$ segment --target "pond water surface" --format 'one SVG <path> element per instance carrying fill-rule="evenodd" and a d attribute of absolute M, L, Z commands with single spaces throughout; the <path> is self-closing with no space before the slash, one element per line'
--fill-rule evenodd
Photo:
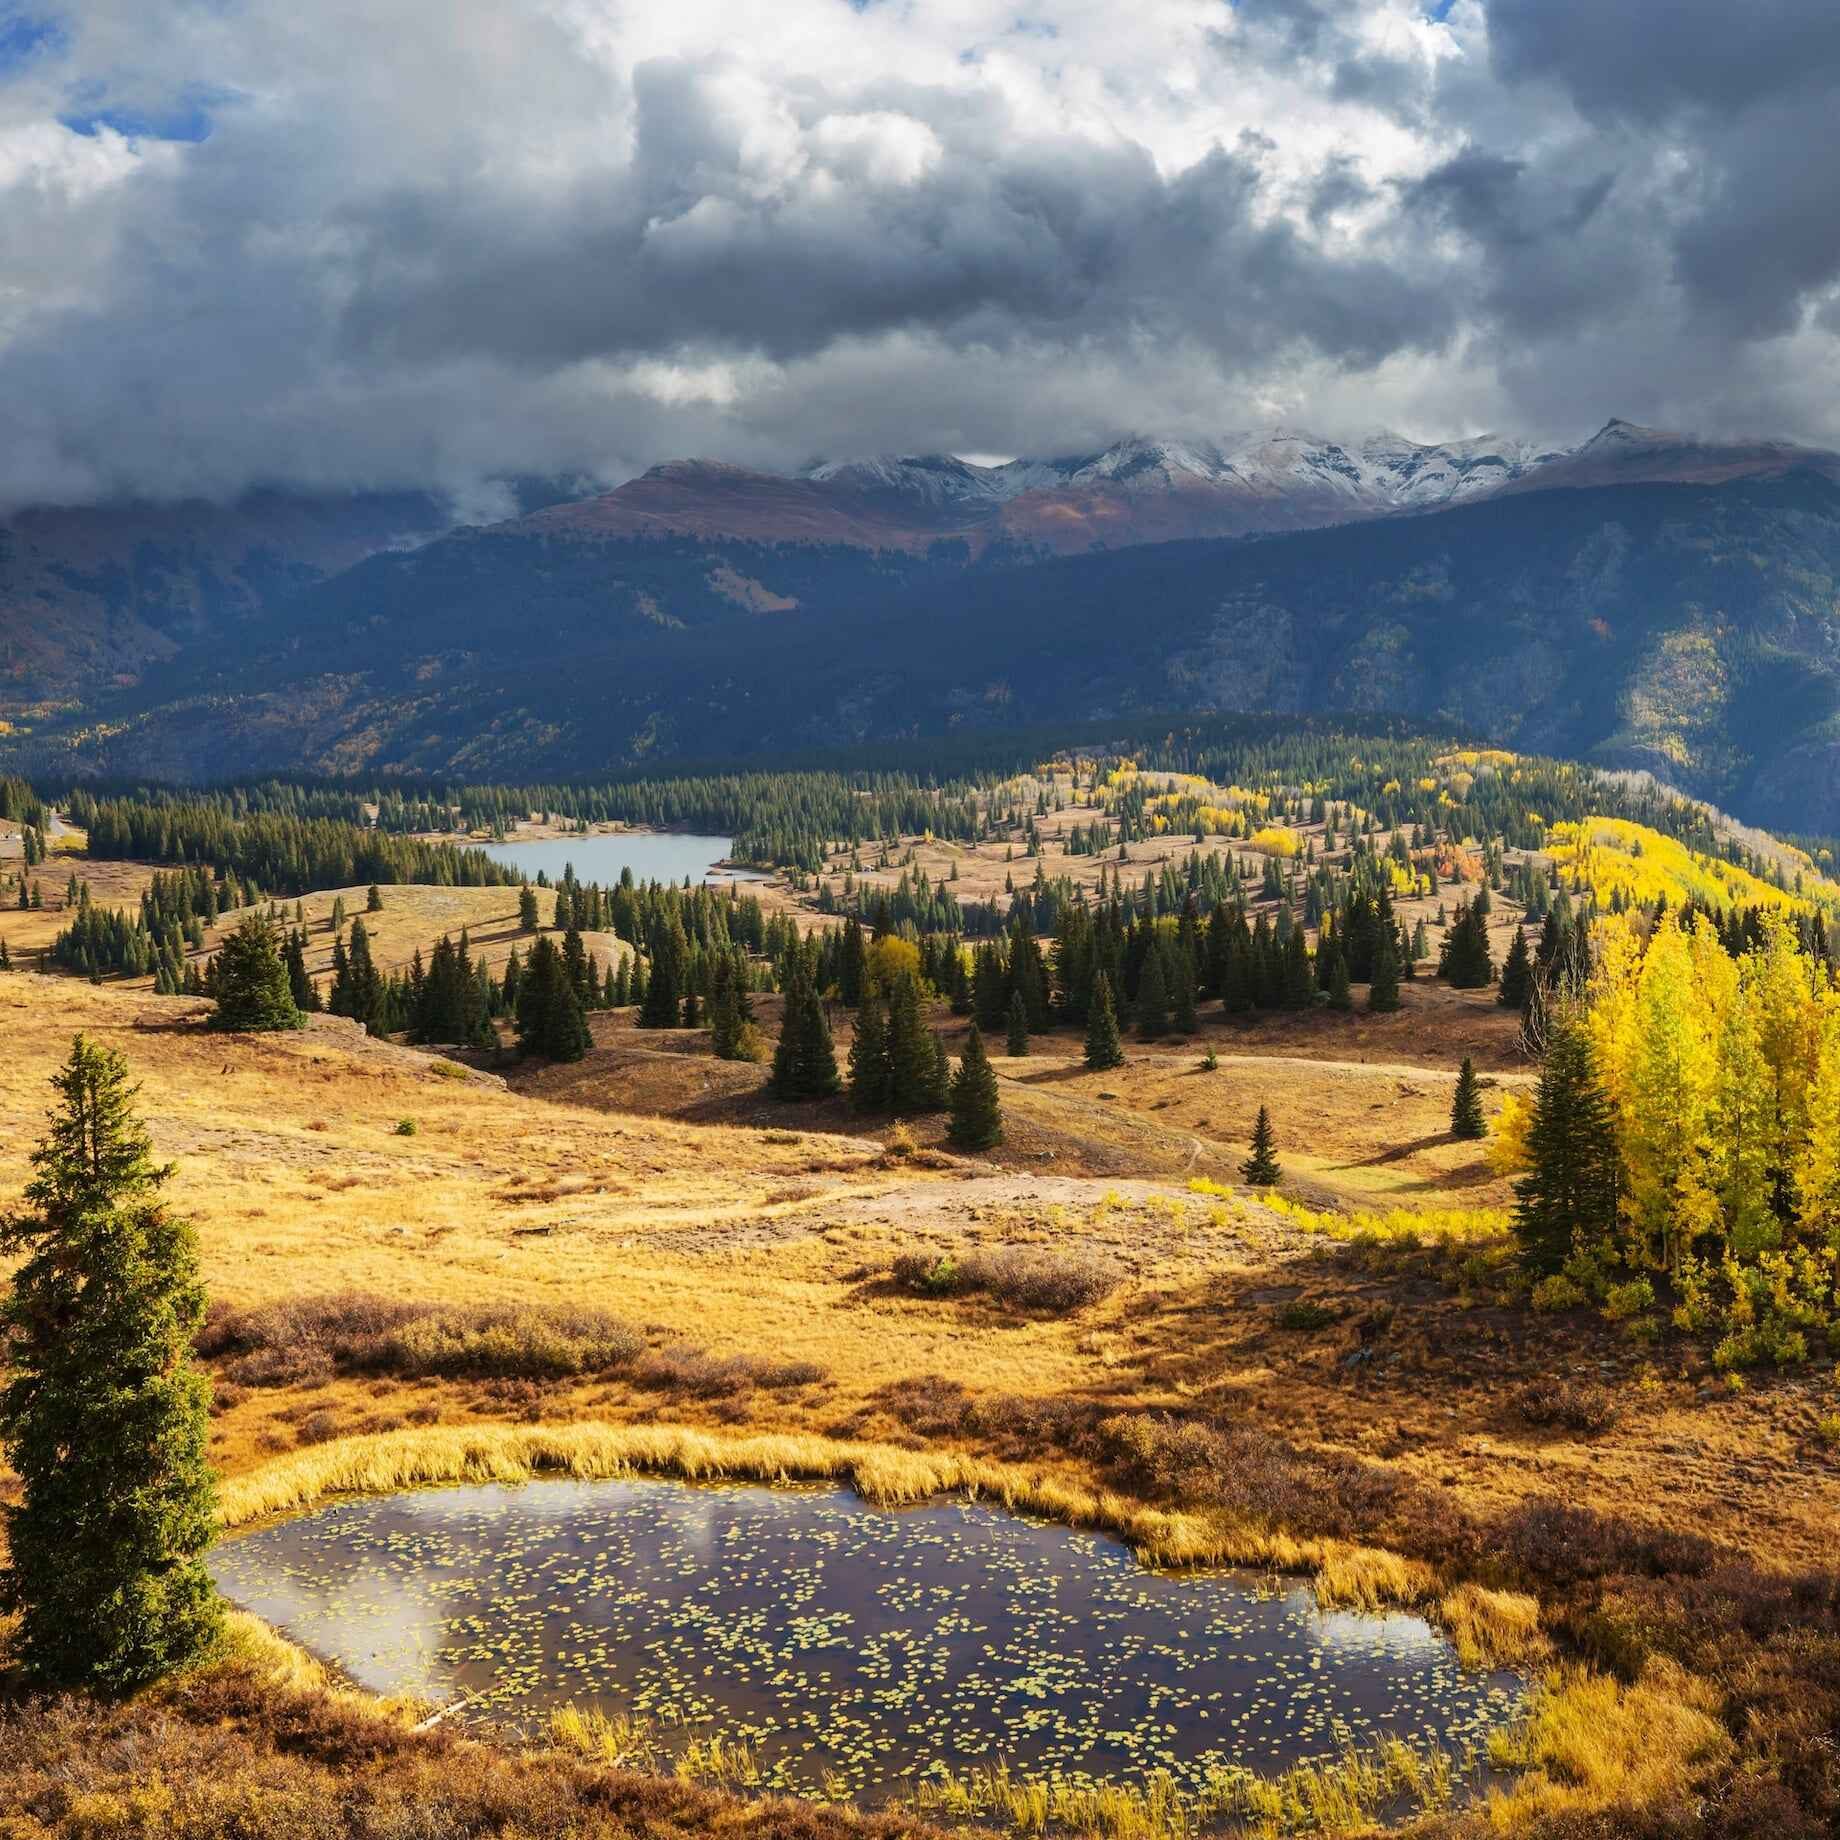
<path fill-rule="evenodd" d="M 552 884 L 561 881 L 566 867 L 572 863 L 578 881 L 610 887 L 618 883 L 623 869 L 630 868 L 636 882 L 681 883 L 686 875 L 699 884 L 731 850 L 733 838 L 696 834 L 614 831 L 547 839 L 491 843 L 480 846 L 491 859 L 514 868 L 534 883 L 541 870 Z"/>
<path fill-rule="evenodd" d="M 1511 1713 L 1522 1688 L 1513 1674 L 1462 1669 L 1448 1644 L 1418 1617 L 1320 1612 L 1307 1588 L 1229 1572 L 1171 1574 L 1145 1570 L 1118 1541 L 962 1501 L 885 1511 L 835 1488 L 763 1488 L 637 1480 L 466 1486 L 346 1502 L 224 1542 L 210 1560 L 222 1590 L 377 1692 L 479 1697 L 464 1716 L 532 1720 L 567 1702 L 647 1715 L 667 1731 L 750 1739 L 770 1785 L 815 1790 L 829 1769 L 868 1803 L 904 1790 L 938 1764 L 957 1772 L 990 1762 L 1073 1780 L 1137 1779 L 1162 1768 L 1192 1787 L 1222 1765 L 1267 1772 L 1388 1737 L 1435 1742 L 1457 1753 Z"/>

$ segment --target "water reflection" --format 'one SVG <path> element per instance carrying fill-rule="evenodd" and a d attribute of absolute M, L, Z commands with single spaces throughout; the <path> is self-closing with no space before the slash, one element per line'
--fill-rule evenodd
<path fill-rule="evenodd" d="M 728 855 L 733 839 L 710 835 L 609 832 L 581 836 L 496 843 L 481 846 L 490 857 L 519 871 L 533 883 L 541 870 L 552 884 L 560 882 L 567 867 L 572 864 L 578 881 L 611 887 L 619 882 L 623 869 L 630 868 L 636 883 L 655 881 L 680 884 L 686 875 L 699 884 Z M 757 879 L 745 872 L 723 872 L 720 881 Z"/>
<path fill-rule="evenodd" d="M 962 1502 L 891 1513 L 834 1490 L 711 1487 L 650 1480 L 456 1488 L 345 1503 L 226 1542 L 211 1563 L 224 1591 L 380 1692 L 481 1696 L 467 1716 L 531 1716 L 568 1701 L 648 1714 L 664 1724 L 752 1738 L 773 1782 L 814 1788 L 828 1768 L 871 1801 L 942 1762 L 955 1770 L 991 1761 L 1074 1779 L 1136 1778 L 1162 1767 L 1187 1784 L 1231 1763 L 1264 1772 L 1390 1736 L 1459 1748 L 1510 1713 L 1520 1685 L 1511 1674 L 1461 1669 L 1447 1643 L 1415 1616 L 1321 1614 L 1303 1586 L 1276 1590 L 1247 1575 L 1149 1573 L 1118 1542 Z"/>

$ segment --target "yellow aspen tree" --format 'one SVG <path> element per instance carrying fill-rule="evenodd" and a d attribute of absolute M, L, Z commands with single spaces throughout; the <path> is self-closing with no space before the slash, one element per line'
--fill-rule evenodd
<path fill-rule="evenodd" d="M 1755 1019 L 1770 1084 L 1769 1155 L 1772 1173 L 1771 1204 L 1778 1222 L 1788 1222 L 1793 1208 L 1793 1172 L 1802 1153 L 1809 1129 L 1809 1102 L 1819 1048 L 1821 1017 L 1818 992 L 1825 979 L 1816 962 L 1800 951 L 1796 933 L 1780 915 L 1765 915 L 1761 947 L 1746 956 L 1743 975 L 1745 1005 Z"/>
<path fill-rule="evenodd" d="M 1638 1040 L 1637 992 L 1642 963 L 1642 940 L 1628 915 L 1609 915 L 1597 923 L 1587 1022 L 1594 1062 L 1614 1119 L 1619 1157 L 1624 1166 L 1618 1192 L 1628 1195 L 1627 1149 L 1635 1123 L 1633 1068 Z"/>
<path fill-rule="evenodd" d="M 1728 1243 L 1743 1258 L 1780 1240 L 1779 1224 L 1771 1209 L 1776 1117 L 1775 1089 L 1763 1050 L 1758 1019 L 1745 987 L 1751 961 L 1743 968 L 1726 953 L 1714 928 L 1702 919 L 1687 940 L 1695 986 L 1712 1024 L 1716 1061 L 1711 1179 L 1717 1191 Z"/>
<path fill-rule="evenodd" d="M 1840 993 L 1823 992 L 1818 1007 L 1816 1066 L 1808 1101 L 1808 1133 L 1795 1163 L 1793 1177 L 1797 1232 L 1805 1242 L 1840 1247 Z"/>
<path fill-rule="evenodd" d="M 1717 1232 L 1721 1224 L 1720 1201 L 1712 1185 L 1714 1118 L 1719 1077 L 1715 1020 L 1699 982 L 1689 940 L 1670 913 L 1656 927 L 1644 955 L 1636 992 L 1634 1049 L 1630 1062 L 1629 1130 L 1623 1146 L 1627 1172 L 1625 1214 L 1650 1265 L 1677 1271 L 1683 1251 L 1702 1235 Z"/>

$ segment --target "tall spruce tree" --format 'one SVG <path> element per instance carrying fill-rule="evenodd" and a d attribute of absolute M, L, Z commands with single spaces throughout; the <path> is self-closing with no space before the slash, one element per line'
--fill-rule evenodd
<path fill-rule="evenodd" d="M 1401 1006 L 1398 956 L 1394 938 L 1390 926 L 1380 937 L 1374 949 L 1367 1005 L 1368 1011 L 1376 1013 L 1397 1012 Z"/>
<path fill-rule="evenodd" d="M 852 1107 L 859 1112 L 874 1112 L 887 1107 L 892 1096 L 892 1074 L 889 1058 L 886 1012 L 880 997 L 865 988 L 856 1013 L 853 1037 L 848 1060 L 848 1089 Z"/>
<path fill-rule="evenodd" d="M 1480 1088 L 1471 1057 L 1464 1056 L 1454 1090 L 1450 1129 L 1452 1136 L 1461 1140 L 1479 1140 L 1487 1135 Z"/>
<path fill-rule="evenodd" d="M 1517 924 L 1503 965 L 1497 1001 L 1503 1006 L 1518 1009 L 1526 1008 L 1532 985 L 1533 969 L 1525 932 Z"/>
<path fill-rule="evenodd" d="M 1284 1008 L 1298 1010 L 1309 1008 L 1314 999 L 1316 984 L 1303 926 L 1292 924 L 1284 949 L 1284 978 L 1282 1000 Z"/>
<path fill-rule="evenodd" d="M 1030 1049 L 1028 1008 L 1022 991 L 1018 990 L 1012 994 L 1008 1009 L 1006 1051 L 1010 1057 L 1027 1057 Z"/>
<path fill-rule="evenodd" d="M 714 967 L 709 1020 L 712 1048 L 717 1058 L 730 1060 L 739 1059 L 742 1021 L 736 994 L 736 971 L 733 961 L 726 952 L 717 956 Z"/>
<path fill-rule="evenodd" d="M 1577 1016 L 1562 1012 L 1552 1020 L 1527 1128 L 1528 1171 L 1516 1184 L 1517 1202 L 1513 1226 L 1525 1266 L 1537 1275 L 1558 1272 L 1571 1254 L 1575 1239 L 1591 1245 L 1610 1232 L 1615 1222 L 1617 1198 L 1617 1160 L 1610 1106 L 1599 1077 L 1590 1036 Z"/>
<path fill-rule="evenodd" d="M 278 948 L 275 928 L 264 910 L 250 909 L 231 932 L 214 958 L 216 1008 L 210 1019 L 211 1028 L 241 1032 L 299 1030 L 305 1022 L 294 999 L 287 967 Z"/>
<path fill-rule="evenodd" d="M 1092 996 L 1088 1006 L 1088 1016 L 1084 1047 L 1084 1060 L 1088 1069 L 1100 1072 L 1123 1065 L 1124 1057 L 1109 978 L 1102 972 L 1095 977 Z"/>
<path fill-rule="evenodd" d="M 774 1097 L 793 1102 L 833 1096 L 840 1088 L 834 1045 L 811 967 L 803 950 L 795 951 L 796 972 L 786 993 L 784 1014 L 768 1087 Z"/>
<path fill-rule="evenodd" d="M 582 1059 L 593 1043 L 589 1028 L 560 952 L 546 933 L 538 936 L 518 983 L 516 1019 L 517 1041 L 522 1052 L 566 1063 Z"/>
<path fill-rule="evenodd" d="M 1494 968 L 1483 914 L 1478 912 L 1472 901 L 1459 904 L 1440 951 L 1439 976 L 1456 988 L 1484 988 L 1494 980 Z"/>
<path fill-rule="evenodd" d="M 0 1314 L 9 1342 L 10 1379 L 0 1394 L 0 1446 L 21 1482 L 21 1500 L 5 1509 L 8 1557 L 0 1579 L 0 1605 L 20 1614 L 15 1652 L 28 1674 L 53 1682 L 129 1690 L 198 1655 L 215 1636 L 221 1611 L 201 1559 L 215 1532 L 214 1480 L 207 1461 L 209 1387 L 190 1356 L 206 1308 L 193 1229 L 162 1207 L 158 1192 L 170 1172 L 154 1165 L 121 1057 L 79 1036 L 53 1084 L 58 1099 L 19 1212 L 0 1222 L 0 1253 L 24 1255 Z"/>
<path fill-rule="evenodd" d="M 1140 978 L 1137 1002 L 1137 1019 L 1139 1035 L 1145 1040 L 1156 1040 L 1167 1034 L 1169 1029 L 1169 1005 L 1163 953 L 1154 937 L 1145 958 Z"/>
<path fill-rule="evenodd" d="M 973 1021 L 959 1066 L 952 1078 L 949 1099 L 948 1139 L 959 1148 L 976 1151 L 991 1148 L 1003 1140 L 998 1080 L 984 1047 L 980 1030 Z"/>
<path fill-rule="evenodd" d="M 1257 1112 L 1248 1158 L 1240 1164 L 1240 1173 L 1248 1184 L 1260 1187 L 1274 1187 L 1282 1178 L 1282 1172 L 1275 1155 L 1275 1138 L 1267 1107 L 1262 1103 Z"/>
<path fill-rule="evenodd" d="M 902 971 L 895 977 L 890 991 L 887 1051 L 890 1071 L 888 1102 L 899 1113 L 922 1113 L 937 1109 L 934 1096 L 937 1083 L 934 1042 L 923 1018 L 918 983 L 910 972 Z"/>

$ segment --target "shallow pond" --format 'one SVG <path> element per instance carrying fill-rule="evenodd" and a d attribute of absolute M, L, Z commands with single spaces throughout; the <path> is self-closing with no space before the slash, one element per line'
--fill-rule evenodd
<path fill-rule="evenodd" d="M 1514 1675 L 1460 1668 L 1449 1645 L 1417 1617 L 1319 1612 L 1308 1589 L 1242 1574 L 1149 1572 L 1117 1541 L 962 1501 L 890 1512 L 837 1489 L 712 1486 L 637 1480 L 460 1487 L 346 1502 L 224 1542 L 210 1560 L 222 1590 L 373 1689 L 441 1700 L 480 1693 L 465 1715 L 534 1721 L 564 1702 L 649 1715 L 662 1727 L 752 1740 L 768 1783 L 815 1790 L 829 1769 L 865 1802 L 902 1790 L 939 1763 L 957 1772 L 1002 1760 L 1020 1771 L 1083 1779 L 1139 1778 L 1161 1767 L 1191 1786 L 1223 1764 L 1267 1772 L 1387 1737 L 1436 1742 L 1457 1753 L 1510 1713 L 1520 1690 Z"/>
<path fill-rule="evenodd" d="M 578 881 L 611 887 L 619 882 L 623 870 L 630 868 L 637 883 L 653 881 L 681 884 L 685 876 L 700 884 L 716 864 L 726 858 L 733 844 L 729 837 L 674 833 L 606 832 L 557 838 L 493 843 L 480 846 L 492 859 L 515 869 L 533 882 L 542 871 L 552 884 L 562 881 L 565 869 L 572 863 Z M 745 871 L 738 878 L 749 879 Z"/>

